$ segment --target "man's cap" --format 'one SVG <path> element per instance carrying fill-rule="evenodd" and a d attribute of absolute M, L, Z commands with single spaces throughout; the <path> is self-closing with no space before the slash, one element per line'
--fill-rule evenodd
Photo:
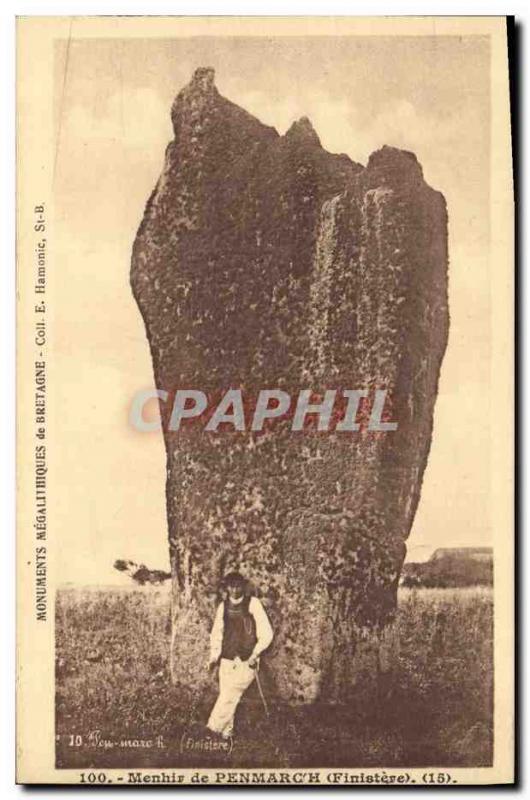
<path fill-rule="evenodd" d="M 240 573 L 236 571 L 232 571 L 224 576 L 222 580 L 222 585 L 226 587 L 239 585 L 240 586 L 246 586 L 247 581 Z"/>

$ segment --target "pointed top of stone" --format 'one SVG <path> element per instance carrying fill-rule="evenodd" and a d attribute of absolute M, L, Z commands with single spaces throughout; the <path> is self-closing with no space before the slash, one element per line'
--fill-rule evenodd
<path fill-rule="evenodd" d="M 285 136 L 291 139 L 295 138 L 301 141 L 311 142 L 320 146 L 321 145 L 320 140 L 311 122 L 307 116 L 302 116 L 301 118 L 293 123 L 288 130 Z"/>
<path fill-rule="evenodd" d="M 213 68 L 209 67 L 199 67 L 194 72 L 190 81 L 184 88 L 179 91 L 174 100 L 171 111 L 171 116 L 174 130 L 176 134 L 182 117 L 192 113 L 196 114 L 213 103 L 218 95 L 214 80 L 215 78 L 215 72 Z"/>
<path fill-rule="evenodd" d="M 204 92 L 210 91 L 215 85 L 215 70 L 211 67 L 199 67 L 194 72 L 190 84 L 190 88 Z"/>
<path fill-rule="evenodd" d="M 367 167 L 368 170 L 376 170 L 389 175 L 393 175 L 415 180 L 423 180 L 423 174 L 422 168 L 414 153 L 394 147 L 385 145 L 381 148 L 370 155 Z"/>

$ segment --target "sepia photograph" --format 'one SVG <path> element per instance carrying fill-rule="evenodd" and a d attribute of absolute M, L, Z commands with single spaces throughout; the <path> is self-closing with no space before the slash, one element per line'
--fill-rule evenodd
<path fill-rule="evenodd" d="M 261 18 L 33 17 L 18 20 L 18 462 L 18 779 L 21 783 L 284 785 L 432 785 L 512 783 L 514 767 L 513 678 L 513 208 L 506 18 L 501 17 Z M 39 690 L 46 696 L 38 725 L 32 703 Z"/>

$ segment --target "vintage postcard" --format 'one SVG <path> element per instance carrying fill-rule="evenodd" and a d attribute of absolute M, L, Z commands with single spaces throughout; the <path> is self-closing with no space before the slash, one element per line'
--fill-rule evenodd
<path fill-rule="evenodd" d="M 352 17 L 32 17 L 17 20 L 18 633 L 17 670 L 17 780 L 22 783 L 145 785 L 439 786 L 514 782 L 513 198 L 507 22 L 503 17 L 356 18 Z"/>

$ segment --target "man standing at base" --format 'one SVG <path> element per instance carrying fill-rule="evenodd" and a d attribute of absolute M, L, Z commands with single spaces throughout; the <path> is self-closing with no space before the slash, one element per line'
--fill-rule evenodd
<path fill-rule="evenodd" d="M 254 679 L 259 665 L 259 655 L 271 644 L 273 632 L 265 610 L 258 598 L 249 596 L 246 591 L 246 581 L 240 573 L 232 572 L 225 576 L 223 586 L 226 591 L 226 598 L 218 607 L 210 636 L 210 658 L 208 667 L 211 671 L 219 663 L 219 695 L 208 720 L 207 727 L 225 738 L 232 737 L 235 712 L 242 696 Z"/>

